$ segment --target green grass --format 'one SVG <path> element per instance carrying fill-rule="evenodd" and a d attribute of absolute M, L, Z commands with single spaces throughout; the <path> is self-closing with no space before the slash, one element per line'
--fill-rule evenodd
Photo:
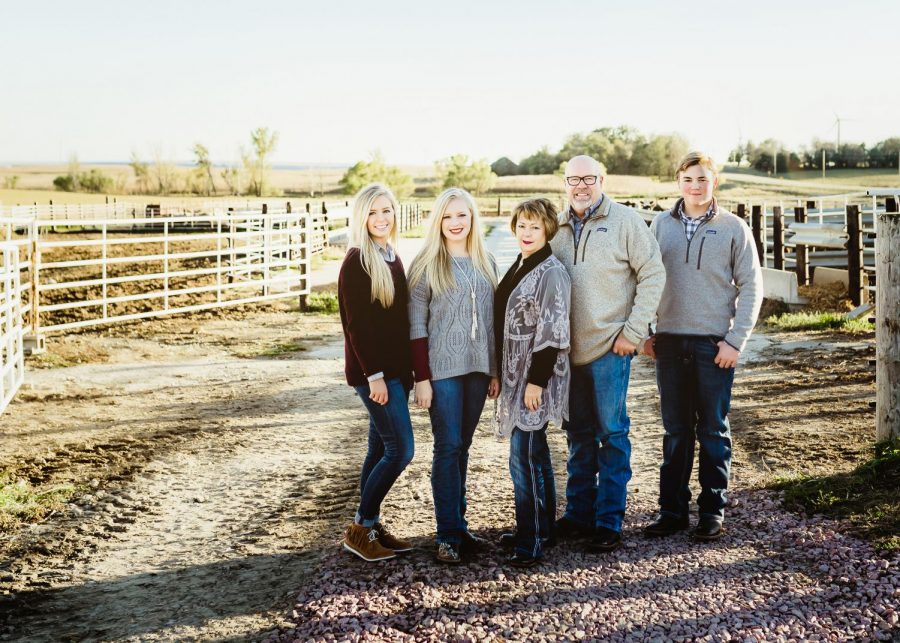
<path fill-rule="evenodd" d="M 874 324 L 868 321 L 866 316 L 854 319 L 850 319 L 844 314 L 833 312 L 788 312 L 783 314 L 768 316 L 765 321 L 766 325 L 779 330 L 790 331 L 823 330 L 839 330 L 852 333 L 861 333 L 874 331 Z"/>
<path fill-rule="evenodd" d="M 400 238 L 423 238 L 425 235 L 425 231 L 422 225 L 411 228 L 407 229 L 400 233 Z"/>
<path fill-rule="evenodd" d="M 231 352 L 236 357 L 244 359 L 271 358 L 276 358 L 287 355 L 308 350 L 307 346 L 301 340 L 294 340 L 286 342 L 259 346 L 254 346 L 249 349 L 242 349 Z"/>
<path fill-rule="evenodd" d="M 75 486 L 65 485 L 56 486 L 45 489 L 36 489 L 24 480 L 14 478 L 11 474 L 4 472 L 0 474 L 0 532 L 11 529 L 22 523 L 41 521 L 50 512 L 62 509 L 63 505 L 75 493 Z"/>
<path fill-rule="evenodd" d="M 311 292 L 307 299 L 307 308 L 306 312 L 313 313 L 326 313 L 328 314 L 337 313 L 339 309 L 337 294 L 333 292 Z"/>
<path fill-rule="evenodd" d="M 778 480 L 774 487 L 784 491 L 787 505 L 793 508 L 799 508 L 833 517 L 849 520 L 855 532 L 872 541 L 877 549 L 890 550 L 900 549 L 900 438 L 893 441 L 877 444 L 873 458 L 860 465 L 851 472 L 817 477 L 801 476 Z"/>

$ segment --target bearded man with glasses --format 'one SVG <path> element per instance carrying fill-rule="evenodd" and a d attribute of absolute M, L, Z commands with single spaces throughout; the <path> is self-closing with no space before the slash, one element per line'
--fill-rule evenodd
<path fill-rule="evenodd" d="M 626 400 L 631 361 L 654 316 L 665 284 L 665 272 L 659 247 L 644 220 L 632 209 L 611 200 L 602 191 L 606 168 L 590 156 L 575 156 L 566 165 L 565 182 L 569 208 L 561 214 L 559 231 L 550 244 L 556 257 L 564 264 L 571 278 L 571 377 L 569 419 L 563 423 L 568 443 L 566 510 L 555 526 L 557 538 L 590 537 L 590 549 L 603 552 L 619 548 L 626 501 L 626 488 L 631 477 L 629 427 Z"/>

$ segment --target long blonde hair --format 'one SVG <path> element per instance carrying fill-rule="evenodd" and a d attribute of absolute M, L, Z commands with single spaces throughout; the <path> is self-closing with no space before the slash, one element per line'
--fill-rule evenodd
<path fill-rule="evenodd" d="M 449 188 L 436 197 L 430 216 L 423 247 L 410 266 L 408 280 L 411 288 L 415 286 L 421 278 L 425 278 L 433 293 L 437 295 L 456 288 L 457 284 L 452 269 L 452 261 L 442 233 L 442 220 L 444 213 L 451 201 L 458 199 L 463 200 L 471 215 L 471 226 L 466 241 L 466 246 L 474 268 L 484 276 L 495 290 L 497 283 L 497 274 L 486 250 L 480 225 L 480 215 L 474 199 L 466 190 L 459 188 Z"/>
<path fill-rule="evenodd" d="M 384 308 L 388 308 L 393 304 L 395 292 L 391 271 L 368 232 L 367 222 L 371 207 L 377 198 L 384 196 L 390 201 L 394 214 L 394 220 L 388 242 L 396 249 L 398 237 L 397 216 L 399 206 L 396 198 L 389 188 L 379 183 L 373 183 L 362 188 L 354 197 L 353 211 L 350 229 L 350 247 L 359 248 L 362 266 L 371 279 L 371 302 L 379 300 Z"/>

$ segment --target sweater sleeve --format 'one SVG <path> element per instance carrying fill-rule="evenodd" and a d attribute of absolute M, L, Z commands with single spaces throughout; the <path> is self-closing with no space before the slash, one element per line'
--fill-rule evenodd
<path fill-rule="evenodd" d="M 537 385 L 542 388 L 546 388 L 553 373 L 553 369 L 557 360 L 559 349 L 548 345 L 546 348 L 534 353 L 528 376 L 528 383 Z"/>
<path fill-rule="evenodd" d="M 377 348 L 379 339 L 374 335 L 373 325 L 369 322 L 373 308 L 379 304 L 371 301 L 371 280 L 362 267 L 359 257 L 346 262 L 341 271 L 339 290 L 339 298 L 344 308 L 346 319 L 346 337 L 367 378 L 372 375 L 384 371 L 385 366 L 382 362 L 381 351 Z"/>
<path fill-rule="evenodd" d="M 629 262 L 636 275 L 637 284 L 635 297 L 631 312 L 622 331 L 625 338 L 636 346 L 645 338 L 647 327 L 654 319 L 665 284 L 666 275 L 659 246 L 654 235 L 636 212 L 632 218 L 628 238 L 628 252 Z"/>
<path fill-rule="evenodd" d="M 427 380 L 433 379 L 429 363 L 429 352 L 428 338 L 425 337 L 417 339 L 411 340 L 411 346 L 413 369 L 416 383 Z"/>
<path fill-rule="evenodd" d="M 410 339 L 414 340 L 428 337 L 429 308 L 431 299 L 431 290 L 424 276 L 418 280 L 413 288 L 410 289 L 409 302 L 410 334 Z"/>
<path fill-rule="evenodd" d="M 735 245 L 732 252 L 733 260 L 733 279 L 738 292 L 735 315 L 732 327 L 724 338 L 727 343 L 739 351 L 743 351 L 758 317 L 763 297 L 762 273 L 755 245 L 747 227 L 743 223 L 740 227 L 740 236 L 736 235 L 733 241 Z"/>

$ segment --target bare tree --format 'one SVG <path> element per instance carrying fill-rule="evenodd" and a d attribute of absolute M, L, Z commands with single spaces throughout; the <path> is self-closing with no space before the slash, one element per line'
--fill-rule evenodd
<path fill-rule="evenodd" d="M 270 130 L 266 127 L 261 127 L 251 131 L 251 150 L 241 149 L 241 157 L 249 176 L 249 182 L 248 191 L 256 196 L 264 196 L 266 185 L 266 175 L 269 168 L 268 159 L 276 147 L 278 139 L 278 133 Z"/>
<path fill-rule="evenodd" d="M 206 195 L 215 194 L 216 188 L 212 171 L 212 164 L 209 157 L 209 151 L 202 143 L 196 143 L 192 150 L 196 158 L 195 163 L 197 172 L 203 175 L 206 179 L 207 183 L 205 190 Z"/>

